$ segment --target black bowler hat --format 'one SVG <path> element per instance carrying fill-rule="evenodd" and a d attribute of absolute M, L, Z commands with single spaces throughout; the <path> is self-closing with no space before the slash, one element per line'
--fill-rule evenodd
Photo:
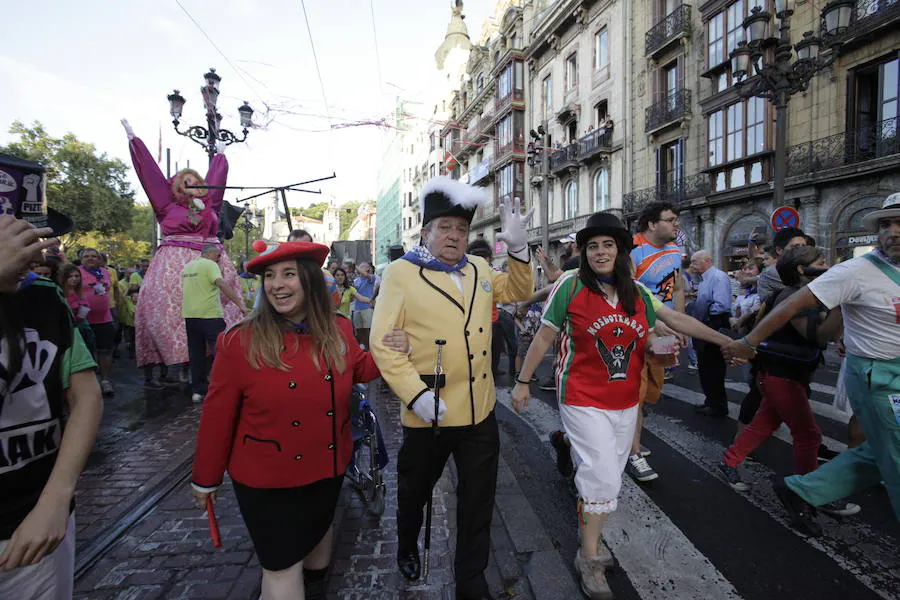
<path fill-rule="evenodd" d="M 606 212 L 600 212 L 591 216 L 588 220 L 584 228 L 578 231 L 576 237 L 577 246 L 580 248 L 584 247 L 591 238 L 598 235 L 607 235 L 613 237 L 626 251 L 630 251 L 633 246 L 633 240 L 632 236 L 619 219 L 613 214 Z"/>
<path fill-rule="evenodd" d="M 426 183 L 422 190 L 420 198 L 420 206 L 423 217 L 422 223 L 423 227 L 436 218 L 446 216 L 455 216 L 464 218 L 469 224 L 473 219 L 476 209 L 488 201 L 488 194 L 485 188 L 471 186 L 448 177 L 441 176 L 433 178 Z"/>
<path fill-rule="evenodd" d="M 11 214 L 20 219 L 26 220 L 37 228 L 50 227 L 53 231 L 53 238 L 73 231 L 74 223 L 68 216 L 47 207 L 45 192 L 45 168 L 37 163 L 0 153 L 0 214 Z"/>

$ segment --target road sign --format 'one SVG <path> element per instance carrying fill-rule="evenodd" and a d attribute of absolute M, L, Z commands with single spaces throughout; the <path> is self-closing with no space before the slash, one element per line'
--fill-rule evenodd
<path fill-rule="evenodd" d="M 771 220 L 771 225 L 776 232 L 786 228 L 800 228 L 800 216 L 797 210 L 789 206 L 783 206 L 778 208 L 772 213 Z"/>

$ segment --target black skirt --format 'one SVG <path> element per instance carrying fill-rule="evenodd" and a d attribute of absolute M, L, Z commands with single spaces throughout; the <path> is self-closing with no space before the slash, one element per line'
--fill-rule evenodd
<path fill-rule="evenodd" d="M 331 526 L 343 479 L 342 475 L 337 477 L 317 481 L 303 486 L 291 488 L 253 488 L 233 480 L 233 487 L 238 504 L 262 568 L 271 571 L 284 570 L 304 559 L 316 546 Z"/>

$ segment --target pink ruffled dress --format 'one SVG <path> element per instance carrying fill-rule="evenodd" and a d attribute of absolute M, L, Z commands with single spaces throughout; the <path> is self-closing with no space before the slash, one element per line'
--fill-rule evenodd
<path fill-rule="evenodd" d="M 175 201 L 170 184 L 141 140 L 135 136 L 129 144 L 133 163 L 139 179 L 150 201 L 162 230 L 163 238 L 152 260 L 142 283 L 135 318 L 136 353 L 138 366 L 153 364 L 171 365 L 188 362 L 187 344 L 184 320 L 182 316 L 182 295 L 181 272 L 187 263 L 197 257 L 205 244 L 221 244 L 216 236 L 218 228 L 218 214 L 223 201 L 224 189 L 212 189 L 203 200 L 205 209 L 192 214 L 189 207 Z M 217 154 L 211 161 L 206 178 L 207 186 L 225 186 L 229 164 L 223 154 Z M 224 249 L 218 262 L 224 279 L 240 298 L 241 288 L 236 269 Z M 222 294 L 221 298 L 227 327 L 241 320 L 241 311 Z"/>

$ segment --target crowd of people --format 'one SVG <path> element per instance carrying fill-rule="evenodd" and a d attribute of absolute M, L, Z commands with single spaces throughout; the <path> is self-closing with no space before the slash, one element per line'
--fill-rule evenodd
<path fill-rule="evenodd" d="M 121 347 L 143 368 L 148 389 L 187 383 L 193 400 L 202 406 L 191 489 L 199 508 L 208 508 L 227 472 L 262 568 L 265 599 L 319 598 L 332 553 L 334 510 L 353 446 L 349 423 L 351 386 L 381 377 L 399 402 L 404 437 L 397 459 L 397 568 L 407 581 L 418 581 L 423 571 L 419 542 L 432 489 L 451 455 L 457 468 L 456 598 L 466 600 L 491 599 L 484 573 L 488 563 L 500 440 L 495 409 L 498 379 L 509 376 L 513 409 L 527 410 L 538 368 L 553 347 L 552 375 L 539 386 L 557 392 L 562 428 L 550 438 L 561 474 L 575 479 L 579 543 L 574 561 L 583 591 L 590 598 L 612 599 L 605 573 L 615 562 L 602 537 L 605 521 L 616 508 L 624 473 L 643 483 L 658 478 L 641 443 L 644 405 L 658 402 L 684 348 L 696 369 L 705 400 L 697 413 L 716 420 L 730 415 L 725 382 L 727 365 L 743 367 L 749 389 L 740 406 L 738 429 L 718 468 L 723 479 L 737 491 L 748 490 L 738 468 L 782 422 L 792 430 L 795 473 L 774 486 L 794 525 L 810 536 L 822 535 L 817 510 L 849 516 L 861 508 L 843 500 L 857 490 L 882 482 L 900 519 L 900 356 L 896 342 L 900 329 L 900 193 L 863 220 L 879 236 L 876 250 L 828 269 L 816 242 L 799 229 L 782 229 L 767 245 L 754 234 L 747 260 L 730 276 L 707 249 L 687 254 L 675 243 L 679 228 L 678 207 L 660 202 L 643 207 L 634 234 L 611 212 L 593 214 L 582 229 L 564 239 L 560 267 L 540 249 L 530 249 L 526 229 L 531 213 L 523 213 L 518 201 L 500 204 L 501 240 L 506 246 L 506 261 L 495 266 L 492 246 L 483 239 L 469 240 L 469 227 L 485 191 L 439 176 L 422 190 L 423 242 L 407 252 L 396 247 L 380 278 L 371 263 L 328 260 L 330 250 L 301 229 L 235 268 L 211 234 L 215 227 L 214 199 L 198 174 L 181 172 L 170 183 L 145 164 L 146 149 L 126 125 L 136 166 L 167 236 L 155 256 L 120 269 L 94 248 L 83 248 L 70 261 L 51 237 L 65 232 L 35 228 L 15 216 L 0 216 L 0 242 L 9 261 L 0 267 L 0 330 L 4 345 L 0 431 L 38 422 L 56 429 L 57 440 L 43 455 L 0 472 L 0 483 L 15 493 L 0 500 L 0 595 L 9 590 L 54 588 L 71 596 L 73 517 L 68 503 L 97 431 L 103 396 L 113 396 L 112 367 Z M 839 343 L 845 356 L 842 377 L 853 413 L 850 450 L 838 454 L 826 449 L 810 403 L 810 381 L 829 342 Z M 13 388 L 14 374 L 30 365 L 29 342 L 52 343 L 42 390 Z M 224 180 L 227 164 L 219 154 L 207 179 Z M 169 286 L 166 301 L 158 302 L 160 285 Z M 62 429 L 63 404 L 71 411 Z"/>

